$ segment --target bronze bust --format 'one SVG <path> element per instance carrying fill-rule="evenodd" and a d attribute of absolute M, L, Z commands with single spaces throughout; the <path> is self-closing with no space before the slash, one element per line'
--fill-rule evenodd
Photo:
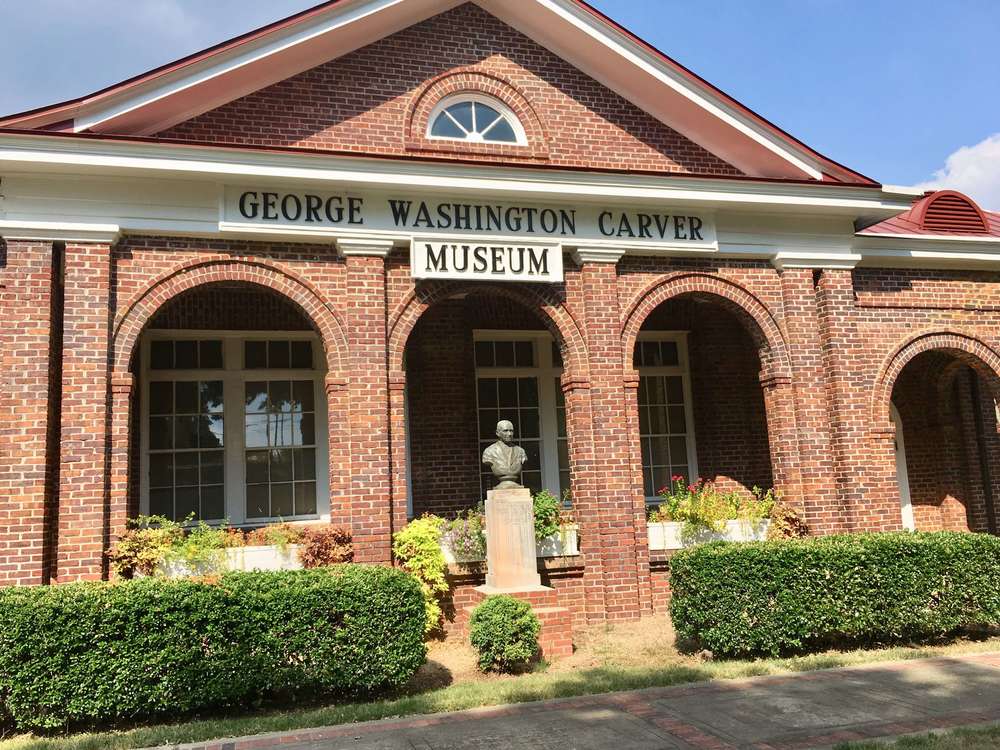
<path fill-rule="evenodd" d="M 527 455 L 523 448 L 513 444 L 514 432 L 513 423 L 504 419 L 497 424 L 496 434 L 499 440 L 487 447 L 483 453 L 482 460 L 483 464 L 489 464 L 494 475 L 498 478 L 499 482 L 495 489 L 523 489 L 522 485 L 518 482 L 523 466 L 527 461 Z"/>

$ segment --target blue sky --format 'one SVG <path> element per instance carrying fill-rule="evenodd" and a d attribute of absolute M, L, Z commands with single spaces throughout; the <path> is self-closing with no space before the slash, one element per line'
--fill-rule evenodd
<path fill-rule="evenodd" d="M 1000 0 L 592 0 L 593 4 L 711 82 L 826 155 L 887 184 L 944 184 L 968 191 L 986 207 L 1000 211 Z M 10 113 L 81 95 L 315 4 L 313 0 L 0 0 L 0 47 L 5 51 L 0 87 L 0 113 Z"/>

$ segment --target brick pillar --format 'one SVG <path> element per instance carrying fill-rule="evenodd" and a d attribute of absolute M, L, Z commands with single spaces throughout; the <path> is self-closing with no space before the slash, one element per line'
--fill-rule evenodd
<path fill-rule="evenodd" d="M 132 372 L 112 372 L 110 391 L 111 390 L 109 488 L 109 547 L 113 544 L 124 529 L 128 516 L 129 479 L 132 418 L 131 411 L 135 386 L 135 378 Z"/>
<path fill-rule="evenodd" d="M 579 525 L 580 549 L 585 564 L 583 576 L 585 617 L 588 623 L 602 622 L 606 619 L 601 530 L 602 526 L 601 514 L 603 471 L 599 463 L 595 461 L 590 392 L 591 385 L 589 379 L 567 372 L 563 376 L 561 385 L 565 396 L 568 446 L 574 514 Z"/>
<path fill-rule="evenodd" d="M 855 306 L 852 271 L 844 269 L 824 269 L 820 274 L 817 292 L 817 302 L 825 374 L 831 409 L 832 441 L 839 510 L 847 531 L 873 531 L 901 529 L 898 489 L 895 480 L 895 463 L 884 448 L 885 438 L 876 431 L 891 425 L 871 425 L 871 386 L 864 377 L 865 367 L 859 353 L 861 346 L 856 326 L 857 314 Z"/>
<path fill-rule="evenodd" d="M 617 291 L 617 264 L 622 252 L 580 248 L 574 253 L 581 268 L 585 336 L 589 355 L 591 429 L 594 478 L 582 488 L 592 494 L 589 507 L 597 511 L 600 565 L 604 581 L 604 607 L 608 621 L 636 618 L 648 610 L 650 600 L 648 550 L 636 540 L 645 534 L 645 501 L 640 485 L 635 482 L 633 453 L 639 432 L 630 433 L 621 342 L 620 308 Z M 587 567 L 591 565 L 591 556 L 587 554 Z"/>
<path fill-rule="evenodd" d="M 794 425 L 797 445 L 801 506 L 811 530 L 815 533 L 830 533 L 842 530 L 841 506 L 837 491 L 831 422 L 831 408 L 827 395 L 824 354 L 816 292 L 813 281 L 814 270 L 807 268 L 782 268 L 780 275 L 788 353 L 792 372 L 791 395 L 794 406 L 792 414 L 783 414 L 780 418 Z M 770 430 L 772 422 L 769 408 L 768 422 Z M 766 402 L 771 395 L 765 387 Z"/>
<path fill-rule="evenodd" d="M 349 387 L 348 380 L 340 374 L 328 373 L 325 380 L 325 391 L 327 400 L 328 452 L 328 470 L 331 524 L 349 529 L 352 521 L 351 504 L 351 437 L 349 407 Z"/>
<path fill-rule="evenodd" d="M 391 563 L 391 496 L 392 492 L 389 423 L 389 401 L 387 347 L 386 259 L 392 248 L 392 241 L 375 239 L 338 240 L 338 248 L 346 258 L 348 299 L 347 317 L 349 361 L 349 393 L 351 529 L 353 535 L 355 562 Z"/>
<path fill-rule="evenodd" d="M 58 340 L 59 321 L 53 319 L 53 302 L 58 299 L 58 263 L 54 261 L 52 243 L 8 240 L 6 244 L 6 265 L 0 267 L 0 309 L 4 318 L 0 331 L 0 405 L 2 409 L 0 439 L 0 585 L 24 585 L 45 583 L 47 579 L 54 518 L 54 484 L 58 479 L 55 450 L 58 444 L 58 368 L 60 351 L 52 344 Z"/>
<path fill-rule="evenodd" d="M 394 533 L 405 526 L 408 520 L 408 475 L 406 389 L 406 372 L 396 372 L 389 375 L 389 408 L 392 478 L 391 520 L 392 530 Z"/>
<path fill-rule="evenodd" d="M 56 576 L 59 582 L 100 579 L 104 572 L 104 552 L 109 542 L 109 491 L 111 483 L 109 453 L 109 369 L 111 248 L 108 243 L 81 244 L 68 244 L 65 251 L 65 288 L 59 512 L 58 553 Z"/>
<path fill-rule="evenodd" d="M 774 487 L 786 502 L 801 512 L 806 512 L 802 489 L 802 478 L 799 466 L 799 451 L 795 409 L 795 396 L 790 377 L 777 375 L 765 375 L 760 379 L 765 407 L 768 441 Z"/>

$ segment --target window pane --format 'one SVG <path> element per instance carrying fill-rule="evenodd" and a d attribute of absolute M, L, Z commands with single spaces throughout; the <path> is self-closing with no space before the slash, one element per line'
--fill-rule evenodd
<path fill-rule="evenodd" d="M 198 518 L 199 508 L 199 490 L 197 486 L 191 487 L 177 488 L 175 491 L 175 520 L 179 521 L 183 521 L 193 514 Z"/>
<path fill-rule="evenodd" d="M 679 366 L 679 353 L 677 343 L 672 341 L 661 341 L 662 362 L 666 366 Z"/>
<path fill-rule="evenodd" d="M 264 518 L 269 516 L 269 486 L 266 484 L 248 485 L 246 489 L 247 507 L 246 514 L 248 518 Z"/>
<path fill-rule="evenodd" d="M 687 432 L 687 426 L 684 406 L 672 406 L 668 408 L 670 424 L 670 432 L 677 434 Z"/>
<path fill-rule="evenodd" d="M 149 411 L 151 415 L 171 414 L 173 411 L 173 382 L 151 382 L 149 388 L 149 396 L 150 400 Z"/>
<path fill-rule="evenodd" d="M 175 363 L 175 369 L 198 369 L 197 352 L 198 341 L 174 341 Z"/>
<path fill-rule="evenodd" d="M 267 366 L 267 353 L 266 342 L 260 341 L 247 341 L 244 345 L 244 355 L 245 369 L 265 369 Z"/>
<path fill-rule="evenodd" d="M 519 341 L 515 343 L 515 362 L 517 367 L 535 367 L 534 348 L 534 344 L 530 341 Z"/>
<path fill-rule="evenodd" d="M 448 107 L 446 111 L 467 131 L 473 132 L 472 102 L 461 102 Z"/>
<path fill-rule="evenodd" d="M 292 423 L 292 414 L 286 414 L 278 413 L 268 415 L 269 445 L 273 447 L 284 447 L 292 445 L 293 426 Z"/>
<path fill-rule="evenodd" d="M 671 464 L 670 452 L 668 446 L 668 438 L 663 436 L 655 436 L 648 439 L 649 447 L 649 454 L 652 465 L 667 466 Z M 685 439 L 681 438 L 682 442 Z"/>
<path fill-rule="evenodd" d="M 521 483 L 528 488 L 534 493 L 541 491 L 542 485 L 540 471 L 527 471 L 522 473 L 522 479 Z"/>
<path fill-rule="evenodd" d="M 294 485 L 295 489 L 295 515 L 310 515 L 317 513 L 316 492 L 316 487 L 315 482 L 299 482 Z"/>
<path fill-rule="evenodd" d="M 518 407 L 518 391 L 517 380 L 512 378 L 502 378 L 498 380 L 498 393 L 499 405 L 501 409 L 512 409 Z"/>
<path fill-rule="evenodd" d="M 205 520 L 220 520 L 225 518 L 224 499 L 224 488 L 220 485 L 209 487 L 203 487 L 201 491 L 201 518 Z"/>
<path fill-rule="evenodd" d="M 151 450 L 168 450 L 173 448 L 172 431 L 172 418 L 168 417 L 151 417 L 149 421 L 149 441 Z"/>
<path fill-rule="evenodd" d="M 209 451 L 200 453 L 201 479 L 202 485 L 213 484 L 222 484 L 224 481 L 224 455 L 223 451 Z"/>
<path fill-rule="evenodd" d="M 173 369 L 173 341 L 152 341 L 150 348 L 150 365 L 151 369 Z"/>
<path fill-rule="evenodd" d="M 315 444 L 315 418 L 313 414 L 304 414 L 300 417 L 296 416 L 297 424 L 297 429 L 293 437 L 293 444 L 298 445 L 311 445 Z"/>
<path fill-rule="evenodd" d="M 436 119 L 431 131 L 432 135 L 438 137 L 464 139 L 466 135 L 447 115 L 442 112 Z"/>
<path fill-rule="evenodd" d="M 189 382 L 176 382 L 175 387 L 175 414 L 195 414 L 199 413 L 199 384 L 194 381 Z"/>
<path fill-rule="evenodd" d="M 269 481 L 268 458 L 269 451 L 264 450 L 246 451 L 246 480 L 247 484 L 252 484 L 265 483 Z"/>
<path fill-rule="evenodd" d="M 682 377 L 667 377 L 665 379 L 667 403 L 672 404 L 684 404 L 683 385 Z"/>
<path fill-rule="evenodd" d="M 538 405 L 538 386 L 537 379 L 533 378 L 521 378 L 518 380 L 519 398 L 519 405 L 522 407 L 534 407 Z"/>
<path fill-rule="evenodd" d="M 252 413 L 255 414 L 267 412 L 267 385 L 265 382 L 255 381 L 245 383 L 245 410 L 248 414 Z"/>
<path fill-rule="evenodd" d="M 184 486 L 197 486 L 199 483 L 199 460 L 198 453 L 192 452 L 188 453 L 181 453 L 175 454 L 175 485 L 179 487 Z"/>
<path fill-rule="evenodd" d="M 495 362 L 494 357 L 493 343 L 489 341 L 477 341 L 475 344 L 475 363 L 477 367 L 493 367 Z"/>
<path fill-rule="evenodd" d="M 208 415 L 199 417 L 199 447 L 204 448 L 219 448 L 223 447 L 224 439 L 224 418 L 220 415 Z"/>
<path fill-rule="evenodd" d="M 668 432 L 667 419 L 667 413 L 665 407 L 649 407 L 649 417 L 648 434 L 664 434 Z"/>
<path fill-rule="evenodd" d="M 537 470 L 542 466 L 540 451 L 540 442 L 536 440 L 521 442 L 521 447 L 525 450 L 527 457 L 526 467 Z"/>
<path fill-rule="evenodd" d="M 296 411 L 315 412 L 314 381 L 295 381 L 292 385 L 292 393 Z"/>
<path fill-rule="evenodd" d="M 199 364 L 201 369 L 222 369 L 223 365 L 223 350 L 221 341 L 201 341 L 199 345 Z"/>
<path fill-rule="evenodd" d="M 506 119 L 502 119 L 494 125 L 485 136 L 485 140 L 489 141 L 507 143 L 517 143 L 517 137 L 513 128 Z"/>
<path fill-rule="evenodd" d="M 563 367 L 563 362 L 562 353 L 558 342 L 554 341 L 551 343 L 552 359 L 553 366 L 558 367 Z"/>
<path fill-rule="evenodd" d="M 481 102 L 475 102 L 474 105 L 476 112 L 476 123 L 478 131 L 483 131 L 501 116 L 497 110 Z"/>
<path fill-rule="evenodd" d="M 173 455 L 169 453 L 158 453 L 149 455 L 149 474 L 150 486 L 154 488 L 163 487 L 171 487 L 173 484 Z"/>
<path fill-rule="evenodd" d="M 270 480 L 273 482 L 287 482 L 292 481 L 293 477 L 292 470 L 292 451 L 287 449 L 285 450 L 275 450 L 270 452 Z"/>
<path fill-rule="evenodd" d="M 298 449 L 294 451 L 294 475 L 296 480 L 310 480 L 316 478 L 316 453 L 315 449 L 307 448 L 305 449 Z"/>
<path fill-rule="evenodd" d="M 293 494 L 293 484 L 271 484 L 271 516 L 276 517 L 286 517 L 294 515 Z"/>
<path fill-rule="evenodd" d="M 518 437 L 525 438 L 537 438 L 540 436 L 539 417 L 539 413 L 537 409 L 523 409 L 519 411 L 520 417 L 520 431 Z"/>
<path fill-rule="evenodd" d="M 479 418 L 480 428 L 480 438 L 484 439 L 495 438 L 497 424 L 499 421 L 499 411 L 491 409 L 480 410 Z"/>
<path fill-rule="evenodd" d="M 199 419 L 197 416 L 182 416 L 174 418 L 174 447 L 178 449 L 189 449 L 198 447 Z"/>
<path fill-rule="evenodd" d="M 313 365 L 312 343 L 308 341 L 291 341 L 291 367 L 297 369 L 312 369 Z"/>
<path fill-rule="evenodd" d="M 149 514 L 167 517 L 168 519 L 175 520 L 173 508 L 173 491 L 170 487 L 165 489 L 154 489 L 149 492 L 150 502 Z"/>
<path fill-rule="evenodd" d="M 648 403 L 652 405 L 664 405 L 668 403 L 667 398 L 665 380 L 663 377 L 649 377 L 645 378 Z"/>
<path fill-rule="evenodd" d="M 200 403 L 199 408 L 201 413 L 222 413 L 223 409 L 223 385 L 222 381 L 208 381 L 199 384 L 200 396 Z"/>
<path fill-rule="evenodd" d="M 291 391 L 291 383 L 288 381 L 270 381 L 269 386 L 270 398 L 269 409 L 282 412 L 292 412 Z"/>
<path fill-rule="evenodd" d="M 266 448 L 268 445 L 268 416 L 265 414 L 248 414 L 245 418 L 245 444 L 247 448 Z"/>
<path fill-rule="evenodd" d="M 680 437 L 673 437 L 669 438 L 670 463 L 675 466 L 681 465 L 687 463 L 687 438 L 682 436 Z"/>
<path fill-rule="evenodd" d="M 495 379 L 489 378 L 480 378 L 477 383 L 478 397 L 478 404 L 480 408 L 494 407 L 497 406 L 497 383 Z"/>
<path fill-rule="evenodd" d="M 510 341 L 499 341 L 495 343 L 495 363 L 497 367 L 514 367 L 516 363 L 514 346 L 514 342 Z"/>
<path fill-rule="evenodd" d="M 275 369 L 284 369 L 288 368 L 290 364 L 289 341 L 268 341 L 268 367 Z"/>

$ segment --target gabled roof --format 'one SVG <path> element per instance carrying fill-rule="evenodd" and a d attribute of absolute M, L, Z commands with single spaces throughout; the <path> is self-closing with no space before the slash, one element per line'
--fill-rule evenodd
<path fill-rule="evenodd" d="M 0 129 L 31 130 L 149 136 L 216 107 L 362 47 L 459 5 L 465 0 L 329 0 L 317 6 L 84 97 L 0 119 Z M 539 43 L 674 129 L 752 177 L 826 181 L 876 186 L 874 181 L 819 154 L 581 0 L 471 0 L 485 10 Z"/>
<path fill-rule="evenodd" d="M 868 227 L 858 232 L 859 236 L 920 238 L 925 239 L 958 238 L 966 239 L 985 238 L 1000 238 L 1000 213 L 983 211 L 971 198 L 951 189 L 927 192 L 908 211 Z"/>

